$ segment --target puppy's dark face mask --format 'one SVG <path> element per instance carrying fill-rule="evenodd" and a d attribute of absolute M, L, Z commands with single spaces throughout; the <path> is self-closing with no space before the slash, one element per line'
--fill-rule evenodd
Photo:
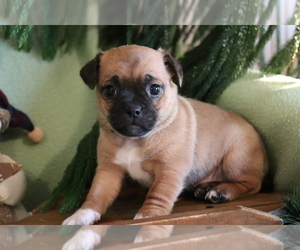
<path fill-rule="evenodd" d="M 166 52 L 162 50 L 155 51 L 149 48 L 132 45 L 128 46 L 119 47 L 103 53 L 99 53 L 94 59 L 89 62 L 81 69 L 80 74 L 85 83 L 92 89 L 97 88 L 98 105 L 100 113 L 100 125 L 103 128 L 112 129 L 123 136 L 132 137 L 140 137 L 146 135 L 166 119 L 171 111 L 173 102 L 171 99 L 177 96 L 177 87 L 172 81 L 172 76 L 176 76 L 179 84 L 182 82 L 182 73 L 180 65 Z"/>
<path fill-rule="evenodd" d="M 163 90 L 161 86 L 153 82 L 153 78 L 148 75 L 143 79 L 138 80 L 120 79 L 120 76 L 115 75 L 104 84 L 100 89 L 101 94 L 106 101 L 111 102 L 111 106 L 108 111 L 108 120 L 114 130 L 125 136 L 133 137 L 137 137 L 145 135 L 154 128 L 157 120 L 157 112 L 153 103 L 156 100 L 163 94 Z"/>

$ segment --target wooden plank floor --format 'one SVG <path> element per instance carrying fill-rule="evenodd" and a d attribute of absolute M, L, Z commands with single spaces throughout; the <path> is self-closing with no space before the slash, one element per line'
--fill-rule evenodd
<path fill-rule="evenodd" d="M 206 226 L 175 226 L 170 237 L 139 243 L 132 243 L 139 232 L 141 227 L 137 226 L 111 226 L 108 230 L 105 236 L 101 238 L 101 244 L 94 249 L 120 250 L 131 249 L 186 249 L 244 249 L 266 249 L 279 250 L 283 249 L 280 241 L 267 235 L 269 233 L 279 230 L 284 226 L 268 226 L 268 232 L 260 231 L 260 227 L 254 227 L 250 228 L 242 226 L 210 226 L 209 228 Z M 55 226 L 43 234 L 39 233 L 34 234 L 33 237 L 24 242 L 9 249 L 18 249 L 23 250 L 40 249 L 47 250 L 62 249 L 63 244 L 75 234 L 76 230 L 66 235 L 60 235 L 61 226 Z M 198 240 L 196 239 L 207 241 L 206 244 L 198 244 L 194 245 L 189 244 Z M 256 246 L 252 245 L 256 242 Z"/>
<path fill-rule="evenodd" d="M 269 212 L 283 206 L 281 199 L 282 193 L 259 193 L 254 195 L 229 202 L 214 204 L 199 200 L 187 195 L 181 196 L 175 204 L 172 214 L 194 211 L 201 211 L 210 209 L 234 206 L 238 205 L 259 210 L 260 211 Z M 143 203 L 147 192 L 147 190 L 136 186 L 130 186 L 123 189 L 119 197 L 103 216 L 98 224 L 111 224 L 109 223 L 117 224 L 118 221 L 131 220 Z M 38 207 L 33 213 L 33 215 L 13 224 L 16 225 L 60 225 L 64 219 L 71 215 L 73 212 L 63 215 L 59 214 L 59 209 L 62 203 L 61 199 L 54 208 L 44 213 L 40 213 Z"/>
<path fill-rule="evenodd" d="M 111 250 L 113 246 L 120 249 L 132 249 L 135 245 L 132 243 L 140 229 L 140 226 L 124 226 L 124 224 L 132 223 L 132 219 L 144 201 L 147 191 L 138 187 L 124 188 L 119 197 L 112 206 L 102 218 L 98 224 L 115 224 L 116 226 L 110 227 L 107 234 L 101 241 L 101 248 L 106 247 Z M 269 212 L 283 206 L 281 199 L 282 193 L 258 193 L 258 194 L 226 203 L 214 204 L 199 200 L 189 196 L 181 196 L 176 203 L 171 216 L 182 215 L 195 212 L 201 214 L 207 212 L 207 214 L 214 213 L 223 209 L 224 216 L 220 218 L 229 217 L 225 213 L 237 206 L 241 206 L 250 208 L 265 212 Z M 37 248 L 46 250 L 51 249 L 61 249 L 62 246 L 80 227 L 71 227 L 73 231 L 66 235 L 61 234 L 62 226 L 38 226 L 34 237 L 19 245 L 14 247 L 14 249 L 33 249 Z M 41 214 L 38 207 L 34 212 L 33 215 L 13 224 L 18 225 L 60 225 L 64 219 L 72 214 L 72 212 L 64 215 L 59 214 L 59 209 L 62 203 L 61 199 L 53 209 Z M 235 226 L 208 226 L 200 224 L 200 226 L 175 226 L 170 239 L 164 241 L 172 242 L 176 239 L 177 235 L 186 239 L 189 233 L 202 232 L 206 240 L 205 234 L 215 232 L 216 236 L 223 236 L 216 233 L 223 228 L 228 234 L 236 235 Z M 274 226 L 259 226 L 256 224 L 247 227 L 266 234 L 276 231 L 284 226 L 278 224 Z M 208 225 L 217 225 L 212 223 L 205 223 Z M 14 226 L 9 226 L 10 230 L 14 229 Z M 41 235 L 40 231 L 46 231 Z M 256 239 L 262 239 L 261 235 Z M 237 217 L 234 214 L 233 220 Z M 224 235 L 225 240 L 228 236 Z M 140 244 L 135 247 L 141 247 Z M 165 249 L 161 247 L 157 249 Z M 138 222 L 135 219 L 134 223 Z M 250 238 L 247 235 L 246 239 Z M 167 245 L 164 242 L 163 246 Z M 255 242 L 251 240 L 250 243 Z M 245 245 L 244 241 L 241 241 Z"/>
<path fill-rule="evenodd" d="M 270 249 L 275 250 L 283 249 L 276 238 L 270 238 L 269 233 L 277 231 L 283 228 L 285 226 L 264 226 L 262 231 L 262 227 L 254 226 L 250 227 L 240 226 L 180 226 L 182 225 L 174 227 L 170 236 L 162 239 L 132 244 L 141 229 L 141 226 L 111 226 L 107 231 L 106 235 L 101 238 L 101 244 L 94 249 L 116 249 L 143 249 L 142 247 L 146 245 L 148 249 L 160 249 L 165 250 L 167 246 L 173 245 L 172 249 L 229 249 Z M 25 250 L 39 249 L 48 250 L 61 250 L 63 245 L 75 234 L 78 228 L 64 235 L 61 234 L 62 226 L 38 226 L 35 232 L 29 237 L 23 238 L 20 243 L 15 242 L 8 246 L 8 249 Z M 200 237 L 210 241 L 215 247 L 201 247 L 199 245 L 193 248 L 189 244 L 179 247 L 177 244 L 183 243 L 177 240 L 179 238 L 183 239 L 187 244 L 189 240 L 193 241 Z M 253 236 L 258 233 L 256 240 L 259 240 L 260 245 L 254 248 L 249 246 L 254 241 Z M 6 226 L 15 233 L 23 226 Z M 271 244 L 267 247 L 262 247 L 261 240 L 268 240 Z M 251 234 L 248 234 L 246 238 L 242 238 L 240 233 L 247 232 L 247 229 L 251 230 Z M 217 240 L 217 237 L 224 236 L 222 240 Z M 45 231 L 45 227 L 50 227 Z M 174 248 L 174 243 L 178 242 Z M 2 240 L 0 244 L 4 244 Z M 45 232 L 41 233 L 42 229 Z M 239 243 L 241 246 L 237 247 Z"/>
<path fill-rule="evenodd" d="M 269 212 L 282 207 L 283 205 L 281 199 L 282 193 L 259 193 L 254 195 L 229 202 L 217 204 L 210 203 L 187 196 L 181 196 L 175 204 L 172 214 L 194 211 L 200 211 L 218 208 L 236 206 L 242 206 L 255 209 L 260 211 Z M 139 187 L 130 187 L 123 190 L 119 197 L 103 216 L 98 224 L 118 224 L 118 221 L 131 220 L 143 203 L 147 191 Z M 15 225 L 60 225 L 64 219 L 71 215 L 73 212 L 63 215 L 59 214 L 59 209 L 62 203 L 61 199 L 54 208 L 44 213 L 40 213 L 38 208 L 33 212 L 33 216 L 28 217 L 20 221 L 13 223 Z"/>

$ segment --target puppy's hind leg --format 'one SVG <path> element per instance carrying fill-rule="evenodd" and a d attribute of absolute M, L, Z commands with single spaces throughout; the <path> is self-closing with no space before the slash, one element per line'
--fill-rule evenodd
<path fill-rule="evenodd" d="M 246 175 L 247 176 L 242 176 L 235 181 L 219 183 L 218 184 L 214 183 L 206 183 L 208 184 L 212 184 L 211 189 L 208 190 L 204 197 L 204 199 L 213 203 L 218 203 L 235 200 L 235 199 L 247 196 L 253 194 L 257 193 L 260 189 L 261 185 L 260 181 L 255 177 L 248 176 Z M 196 191 L 194 196 L 198 197 L 200 196 L 196 196 Z M 198 185 L 198 189 L 200 188 Z"/>
<path fill-rule="evenodd" d="M 197 186 L 194 191 L 195 196 L 209 201 L 215 203 L 230 201 L 256 193 L 260 190 L 263 178 L 267 170 L 267 162 L 264 149 L 261 144 L 257 144 L 256 146 L 247 148 L 248 147 L 236 147 L 227 153 L 218 167 L 221 169 L 218 182 L 203 183 Z"/>

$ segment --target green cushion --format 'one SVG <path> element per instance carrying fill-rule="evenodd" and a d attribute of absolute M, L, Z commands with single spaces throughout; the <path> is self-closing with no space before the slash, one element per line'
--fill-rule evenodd
<path fill-rule="evenodd" d="M 274 179 L 275 189 L 279 191 L 292 191 L 294 187 L 300 187 L 300 80 L 280 75 L 266 76 L 259 72 L 251 72 L 233 83 L 225 90 L 219 99 L 216 104 L 224 108 L 240 114 L 253 125 L 261 135 L 266 146 L 269 157 L 270 173 Z"/>

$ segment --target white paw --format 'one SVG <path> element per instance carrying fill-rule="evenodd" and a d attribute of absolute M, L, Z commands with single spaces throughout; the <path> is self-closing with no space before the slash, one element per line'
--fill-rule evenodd
<path fill-rule="evenodd" d="M 78 209 L 74 214 L 63 221 L 62 225 L 90 225 L 99 220 L 100 220 L 101 216 L 99 213 L 91 209 Z"/>
<path fill-rule="evenodd" d="M 143 235 L 137 235 L 134 240 L 134 243 L 139 243 L 148 241 L 152 240 L 150 238 L 146 237 Z"/>
<path fill-rule="evenodd" d="M 139 213 L 135 215 L 134 219 L 138 219 L 149 218 L 153 216 L 146 216 L 142 214 L 139 214 Z"/>
<path fill-rule="evenodd" d="M 134 243 L 138 243 L 143 242 L 171 237 L 170 236 L 173 230 L 174 225 L 144 225 L 139 232 L 135 238 Z"/>
<path fill-rule="evenodd" d="M 62 250 L 89 250 L 94 249 L 94 247 L 101 243 L 101 237 L 96 233 L 92 230 L 88 230 L 90 229 L 86 230 L 80 230 L 69 240 L 63 245 Z"/>

